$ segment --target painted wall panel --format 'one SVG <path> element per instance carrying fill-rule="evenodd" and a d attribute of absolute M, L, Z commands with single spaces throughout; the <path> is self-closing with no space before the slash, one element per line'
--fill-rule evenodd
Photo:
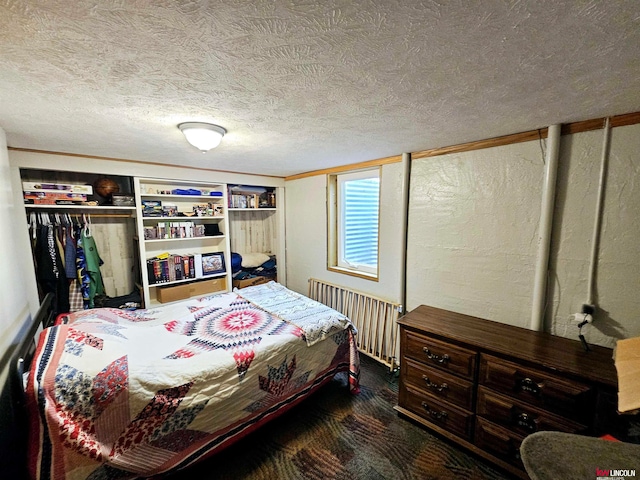
<path fill-rule="evenodd" d="M 2 268 L 0 268 L 0 304 L 2 311 L 0 318 L 0 358 L 9 347 L 28 316 L 36 312 L 38 305 L 35 284 L 30 288 L 30 280 L 35 281 L 35 276 L 32 270 L 28 268 L 31 258 L 29 239 L 27 232 L 27 225 L 25 217 L 19 214 L 24 210 L 21 203 L 17 205 L 13 193 L 13 173 L 10 168 L 5 133 L 0 127 L 0 216 L 6 223 L 4 228 L 0 228 L 0 243 L 4 251 Z"/>
<path fill-rule="evenodd" d="M 134 264 L 137 258 L 134 252 L 136 247 L 133 240 L 136 233 L 134 219 L 95 218 L 91 220 L 91 231 L 96 243 L 99 254 L 104 263 L 100 268 L 106 295 L 113 297 L 130 294 L 134 289 L 136 279 L 134 274 L 140 267 Z"/>
<path fill-rule="evenodd" d="M 529 326 L 536 253 L 544 154 L 538 141 L 421 159 L 412 162 L 408 232 L 407 305 L 409 309 L 425 304 L 523 327 Z"/>
<path fill-rule="evenodd" d="M 595 302 L 597 306 L 594 323 L 582 329 L 588 342 L 613 347 L 616 339 L 640 335 L 640 296 L 638 292 L 640 285 L 640 227 L 637 214 L 640 209 L 640 125 L 612 128 L 600 245 L 596 269 Z M 546 317 L 550 319 L 549 332 L 577 339 L 578 328 L 570 322 L 572 314 L 579 312 L 582 304 L 587 302 L 590 259 L 603 140 L 603 130 L 562 137 L 560 167 L 558 174 L 558 192 L 551 255 L 550 302 Z"/>
<path fill-rule="evenodd" d="M 22 203 L 16 204 L 14 193 L 14 184 L 20 185 L 17 173 L 12 171 L 9 162 L 5 132 L 0 127 L 0 216 L 4 224 L 0 231 L 0 244 L 3 250 L 2 268 L 0 268 L 0 305 L 2 313 L 0 317 L 0 449 L 0 470 L 4 478 L 23 478 L 23 465 L 19 464 L 24 454 L 22 446 L 16 443 L 14 436 L 17 427 L 14 422 L 15 416 L 7 384 L 8 362 L 15 349 L 18 339 L 25 335 L 29 319 L 36 313 L 38 306 L 37 292 L 35 288 L 35 276 L 32 270 L 28 267 L 31 261 L 29 242 Z"/>
<path fill-rule="evenodd" d="M 245 211 L 229 211 L 230 220 L 229 224 L 230 232 L 231 248 L 233 252 L 242 253 L 250 253 L 254 252 L 276 254 L 278 245 L 277 238 L 277 234 L 278 218 L 275 211 L 271 210 L 262 211 L 258 210 L 249 210 Z"/>

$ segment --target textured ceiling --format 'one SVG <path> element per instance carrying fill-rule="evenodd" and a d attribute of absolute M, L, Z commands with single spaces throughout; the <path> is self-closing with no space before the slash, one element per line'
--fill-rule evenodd
<path fill-rule="evenodd" d="M 416 1 L 400 0 L 266 1 L 70 0 L 0 1 L 0 122 L 10 146 L 282 176 L 524 131 L 549 125 L 640 111 L 640 2 L 636 0 L 486 0 Z M 187 143 L 175 125 L 184 121 L 206 121 L 222 125 L 229 131 L 218 148 L 203 155 Z"/>

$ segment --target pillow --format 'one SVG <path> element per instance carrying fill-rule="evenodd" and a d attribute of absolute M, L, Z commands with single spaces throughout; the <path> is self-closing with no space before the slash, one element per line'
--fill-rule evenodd
<path fill-rule="evenodd" d="M 264 253 L 241 253 L 242 260 L 241 264 L 243 268 L 254 268 L 258 267 L 270 259 L 270 256 Z"/>

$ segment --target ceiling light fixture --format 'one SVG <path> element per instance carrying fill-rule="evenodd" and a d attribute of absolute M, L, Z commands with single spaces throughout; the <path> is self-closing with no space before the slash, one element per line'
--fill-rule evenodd
<path fill-rule="evenodd" d="M 178 125 L 178 127 L 185 136 L 188 142 L 200 150 L 204 153 L 218 146 L 226 132 L 225 128 L 213 124 L 198 122 L 186 122 Z"/>

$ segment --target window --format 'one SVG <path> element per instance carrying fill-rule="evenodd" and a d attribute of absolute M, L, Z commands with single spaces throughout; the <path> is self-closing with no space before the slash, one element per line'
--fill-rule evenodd
<path fill-rule="evenodd" d="M 379 221 L 380 169 L 377 169 L 329 175 L 329 183 L 330 208 L 329 215 L 330 222 L 329 235 L 329 269 L 376 279 L 378 274 L 378 243 Z"/>

